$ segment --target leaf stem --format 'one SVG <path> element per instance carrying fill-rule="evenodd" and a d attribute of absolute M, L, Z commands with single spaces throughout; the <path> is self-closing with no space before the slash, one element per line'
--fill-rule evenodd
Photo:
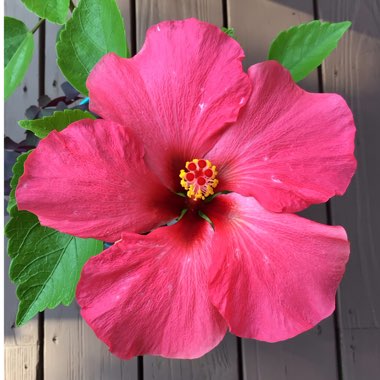
<path fill-rule="evenodd" d="M 46 19 L 43 18 L 39 19 L 38 23 L 35 25 L 31 31 L 32 35 L 33 34 L 38 30 L 45 20 Z"/>
<path fill-rule="evenodd" d="M 72 0 L 70 0 L 69 6 L 71 13 L 73 12 L 76 7 Z"/>

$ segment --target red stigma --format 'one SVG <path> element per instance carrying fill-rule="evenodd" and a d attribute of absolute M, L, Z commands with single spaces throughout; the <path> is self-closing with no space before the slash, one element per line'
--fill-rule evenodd
<path fill-rule="evenodd" d="M 214 194 L 214 189 L 217 185 L 218 181 L 216 178 L 217 172 L 216 167 L 212 165 L 210 161 L 203 159 L 194 159 L 191 161 L 186 163 L 186 170 L 181 170 L 180 175 L 181 180 L 181 184 L 187 191 L 187 196 L 195 201 L 198 199 L 204 199 L 210 195 Z"/>

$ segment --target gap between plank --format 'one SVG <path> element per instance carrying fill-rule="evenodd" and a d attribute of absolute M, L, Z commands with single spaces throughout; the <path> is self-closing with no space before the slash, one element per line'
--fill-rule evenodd
<path fill-rule="evenodd" d="M 144 380 L 144 367 L 143 356 L 138 356 L 137 359 L 137 380 Z"/>
<path fill-rule="evenodd" d="M 131 45 L 130 50 L 131 56 L 135 56 L 137 48 L 136 35 L 136 0 L 130 0 L 130 25 L 131 41 Z"/>
<path fill-rule="evenodd" d="M 238 337 L 236 337 L 237 341 L 237 351 L 238 377 L 239 380 L 244 380 L 245 377 L 244 376 L 243 349 L 242 344 L 242 338 Z"/>
<path fill-rule="evenodd" d="M 46 35 L 46 23 L 47 22 L 43 21 L 39 29 L 38 34 L 39 43 L 38 56 L 38 62 L 39 86 L 38 90 L 39 96 L 45 95 L 45 57 Z M 40 312 L 38 315 L 38 361 L 36 371 L 36 380 L 44 380 L 44 344 L 45 346 L 44 312 Z"/>
<path fill-rule="evenodd" d="M 228 13 L 227 0 L 221 0 L 222 2 L 222 11 L 223 23 L 223 27 L 228 28 Z"/>

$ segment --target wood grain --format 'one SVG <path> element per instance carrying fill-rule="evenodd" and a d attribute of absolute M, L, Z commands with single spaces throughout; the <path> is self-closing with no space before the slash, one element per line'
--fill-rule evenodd
<path fill-rule="evenodd" d="M 57 35 L 61 29 L 63 25 L 58 25 L 47 22 L 46 25 L 46 40 L 45 63 L 45 94 L 49 96 L 51 99 L 59 97 L 64 95 L 60 85 L 65 82 L 66 80 L 59 69 L 57 65 L 57 56 L 55 47 L 57 39 Z"/>
<path fill-rule="evenodd" d="M 213 379 L 217 380 L 238 379 L 239 374 L 237 351 L 237 339 L 231 335 L 227 335 L 223 342 L 209 354 L 200 359 L 192 360 L 172 360 L 149 356 L 144 356 L 144 379 L 166 379 L 170 380 L 185 379 L 202 380 Z M 155 0 L 151 1 L 145 0 L 136 2 L 136 19 L 137 45 L 138 49 L 141 47 L 145 37 L 145 33 L 148 27 L 162 20 L 175 19 L 181 19 L 190 17 L 194 17 L 222 26 L 223 18 L 222 2 L 218 0 L 198 0 L 194 1 L 182 0 Z"/>
<path fill-rule="evenodd" d="M 232 335 L 228 334 L 224 340 L 213 350 L 200 359 L 188 360 L 171 360 L 163 358 L 150 356 L 144 356 L 144 380 L 224 380 L 231 380 L 238 379 L 237 339 Z"/>
<path fill-rule="evenodd" d="M 342 224 L 346 229 L 351 242 L 351 256 L 339 295 L 343 370 L 344 378 L 348 380 L 361 379 L 374 380 L 379 378 L 380 348 L 380 283 L 379 279 L 380 267 L 380 221 L 379 217 L 380 207 L 380 179 L 379 174 L 380 152 L 379 148 L 380 134 L 379 124 L 380 74 L 380 23 L 380 2 L 368 0 L 357 1 L 349 0 L 332 2 L 325 0 L 318 0 L 319 12 L 322 18 L 329 21 L 352 20 L 353 26 L 338 48 L 326 61 L 323 67 L 323 79 L 325 92 L 336 92 L 342 94 L 352 109 L 357 126 L 356 153 L 358 168 L 352 183 L 346 195 L 341 198 L 334 199 L 332 203 L 332 215 L 334 224 Z"/>
<path fill-rule="evenodd" d="M 193 17 L 218 25 L 222 26 L 223 22 L 223 17 L 222 2 L 218 0 L 141 0 L 136 2 L 136 30 L 137 48 L 140 49 L 144 41 L 147 28 L 152 25 L 160 21 L 174 19 L 181 19 Z"/>
<path fill-rule="evenodd" d="M 55 98 L 63 95 L 63 92 L 61 88 L 61 84 L 67 81 L 61 72 L 56 62 L 57 58 L 56 50 L 55 46 L 58 34 L 62 27 L 63 26 L 50 23 L 46 23 L 46 43 L 45 66 L 46 67 L 45 74 L 45 93 L 51 98 Z M 130 0 L 117 0 L 121 13 L 124 19 L 127 40 L 129 48 L 131 45 L 131 31 L 132 25 L 130 21 Z M 74 1 L 76 4 L 78 1 Z"/>
<path fill-rule="evenodd" d="M 330 317 L 312 330 L 288 341 L 271 344 L 249 340 L 243 340 L 243 351 L 244 379 L 255 380 L 291 380 L 302 380 L 306 378 L 310 380 L 333 380 L 338 379 L 337 355 L 335 342 L 334 319 Z M 267 55 L 271 42 L 279 32 L 290 27 L 313 19 L 313 2 L 300 0 L 282 1 L 254 0 L 250 1 L 242 0 L 229 0 L 228 5 L 228 22 L 230 27 L 234 27 L 237 39 L 242 45 L 247 56 L 244 64 L 246 68 L 255 63 L 267 59 Z M 327 214 L 325 205 L 314 206 L 303 212 L 302 216 L 327 224 Z M 309 91 L 318 92 L 318 78 L 316 70 L 299 84 Z"/>
<path fill-rule="evenodd" d="M 137 360 L 123 361 L 110 353 L 106 345 L 99 340 L 81 317 L 77 305 L 75 304 L 67 308 L 61 306 L 51 311 L 45 313 L 45 379 L 64 380 L 137 380 Z"/>
<path fill-rule="evenodd" d="M 259 342 L 252 340 L 243 340 L 244 368 L 244 379 L 251 380 L 302 380 L 306 379 L 325 380 L 333 380 L 338 379 L 337 358 L 332 337 L 334 337 L 334 326 L 330 319 L 321 322 L 316 328 L 287 341 L 276 343 L 271 343 Z"/>
<path fill-rule="evenodd" d="M 5 135 L 17 142 L 22 141 L 25 137 L 25 130 L 19 127 L 17 121 L 25 118 L 24 114 L 25 110 L 31 105 L 36 103 L 38 98 L 38 86 L 39 82 L 38 75 L 38 51 L 39 47 L 38 40 L 38 32 L 34 34 L 35 48 L 32 61 L 25 77 L 21 84 L 15 91 L 11 97 L 5 102 L 5 118 L 4 122 L 5 130 Z M 38 21 L 38 17 L 27 11 L 23 4 L 19 1 L 10 0 L 6 0 L 4 12 L 5 15 L 19 19 L 26 24 L 28 28 L 32 29 Z"/>
<path fill-rule="evenodd" d="M 5 306 L 4 311 L 4 360 L 5 368 L 4 372 L 6 380 L 32 380 L 36 379 L 38 359 L 38 320 L 36 318 L 21 327 L 15 327 L 15 321 L 18 304 L 18 301 L 15 295 L 15 285 L 11 284 L 8 278 L 8 270 L 10 261 L 8 256 L 5 256 L 5 275 L 4 302 Z M 5 243 L 5 251 L 7 248 Z"/>
<path fill-rule="evenodd" d="M 4 255 L 5 261 L 4 314 L 4 359 L 5 369 L 4 373 L 7 380 L 34 380 L 36 377 L 38 358 L 38 322 L 36 318 L 22 327 L 15 327 L 15 321 L 18 303 L 15 293 L 15 285 L 10 282 L 8 275 L 8 270 L 10 261 L 8 256 Z M 25 137 L 25 132 L 18 126 L 17 121 L 24 118 L 24 111 L 38 99 L 38 33 L 35 34 L 35 50 L 32 62 L 26 75 L 22 83 L 8 100 L 5 104 L 5 135 L 17 142 L 22 141 Z M 16 2 L 12 0 L 5 0 L 5 15 L 22 20 L 30 29 L 38 22 L 38 18 L 26 10 L 21 2 Z M 5 224 L 9 218 L 5 217 Z M 5 253 L 7 249 L 5 243 Z"/>

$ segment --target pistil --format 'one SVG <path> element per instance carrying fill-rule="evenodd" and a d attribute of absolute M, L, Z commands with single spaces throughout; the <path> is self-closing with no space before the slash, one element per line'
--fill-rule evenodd
<path fill-rule="evenodd" d="M 214 194 L 214 188 L 218 185 L 218 181 L 216 178 L 217 173 L 216 168 L 210 161 L 203 159 L 193 159 L 192 161 L 186 162 L 186 170 L 182 169 L 180 172 L 181 184 L 184 189 L 187 190 L 187 196 L 194 200 L 202 199 L 203 200 L 209 196 Z"/>

